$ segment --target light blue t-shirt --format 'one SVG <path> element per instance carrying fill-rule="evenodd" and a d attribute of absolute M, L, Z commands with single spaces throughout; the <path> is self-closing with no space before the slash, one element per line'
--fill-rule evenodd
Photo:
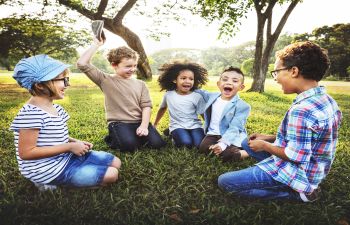
<path fill-rule="evenodd" d="M 198 118 L 198 114 L 203 114 L 205 109 L 205 102 L 203 98 L 200 94 L 193 92 L 187 95 L 181 95 L 176 93 L 176 91 L 167 91 L 164 96 L 160 106 L 161 109 L 167 107 L 170 115 L 170 124 L 169 128 L 170 132 L 178 128 L 189 129 L 194 129 L 202 127 L 202 121 Z"/>

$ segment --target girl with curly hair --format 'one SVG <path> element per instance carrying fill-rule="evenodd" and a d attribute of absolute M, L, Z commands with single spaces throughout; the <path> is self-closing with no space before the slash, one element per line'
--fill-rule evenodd
<path fill-rule="evenodd" d="M 163 65 L 159 70 L 161 73 L 158 80 L 161 90 L 166 90 L 166 92 L 161 103 L 154 124 L 155 128 L 168 108 L 170 116 L 170 123 L 169 130 L 176 146 L 177 147 L 185 147 L 189 148 L 196 147 L 198 148 L 205 135 L 202 127 L 202 123 L 198 116 L 199 114 L 203 114 L 205 107 L 205 102 L 203 98 L 200 94 L 193 91 L 199 88 L 207 82 L 208 78 L 207 79 L 208 74 L 206 69 L 197 63 L 175 61 L 175 62 Z"/>

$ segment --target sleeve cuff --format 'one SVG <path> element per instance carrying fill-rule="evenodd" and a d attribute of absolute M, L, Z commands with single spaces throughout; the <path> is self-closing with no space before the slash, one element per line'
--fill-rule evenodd
<path fill-rule="evenodd" d="M 217 144 L 221 147 L 222 151 L 226 150 L 226 149 L 228 145 L 224 144 L 226 143 L 220 142 Z"/>

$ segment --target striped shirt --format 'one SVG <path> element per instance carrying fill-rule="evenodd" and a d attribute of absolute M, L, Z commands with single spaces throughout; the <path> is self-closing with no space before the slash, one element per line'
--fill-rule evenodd
<path fill-rule="evenodd" d="M 54 106 L 58 112 L 58 116 L 50 114 L 38 107 L 30 104 L 25 104 L 19 112 L 13 121 L 10 128 L 14 133 L 14 141 L 16 149 L 16 155 L 20 172 L 23 176 L 36 183 L 47 184 L 56 178 L 63 170 L 66 166 L 72 155 L 72 153 L 62 153 L 58 155 L 40 159 L 30 160 L 24 160 L 19 157 L 18 148 L 19 129 L 39 129 L 39 133 L 37 141 L 37 147 L 52 146 L 69 142 L 68 128 L 66 123 L 69 118 L 69 116 L 61 106 L 54 104 Z"/>
<path fill-rule="evenodd" d="M 285 161 L 274 155 L 257 164 L 262 169 L 269 174 L 276 180 L 289 186 L 299 192 L 311 193 L 321 182 L 329 172 L 335 155 L 338 132 L 342 115 L 335 100 L 326 93 L 325 89 L 323 86 L 310 89 L 298 95 L 289 109 L 280 125 L 274 145 L 283 148 L 290 161 Z"/>

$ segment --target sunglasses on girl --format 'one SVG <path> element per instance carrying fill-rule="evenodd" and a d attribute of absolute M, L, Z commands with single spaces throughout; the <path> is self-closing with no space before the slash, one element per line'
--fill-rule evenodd
<path fill-rule="evenodd" d="M 52 79 L 52 81 L 59 81 L 63 80 L 64 84 L 65 87 L 70 86 L 69 79 L 69 77 L 66 77 L 62 78 Z"/>

